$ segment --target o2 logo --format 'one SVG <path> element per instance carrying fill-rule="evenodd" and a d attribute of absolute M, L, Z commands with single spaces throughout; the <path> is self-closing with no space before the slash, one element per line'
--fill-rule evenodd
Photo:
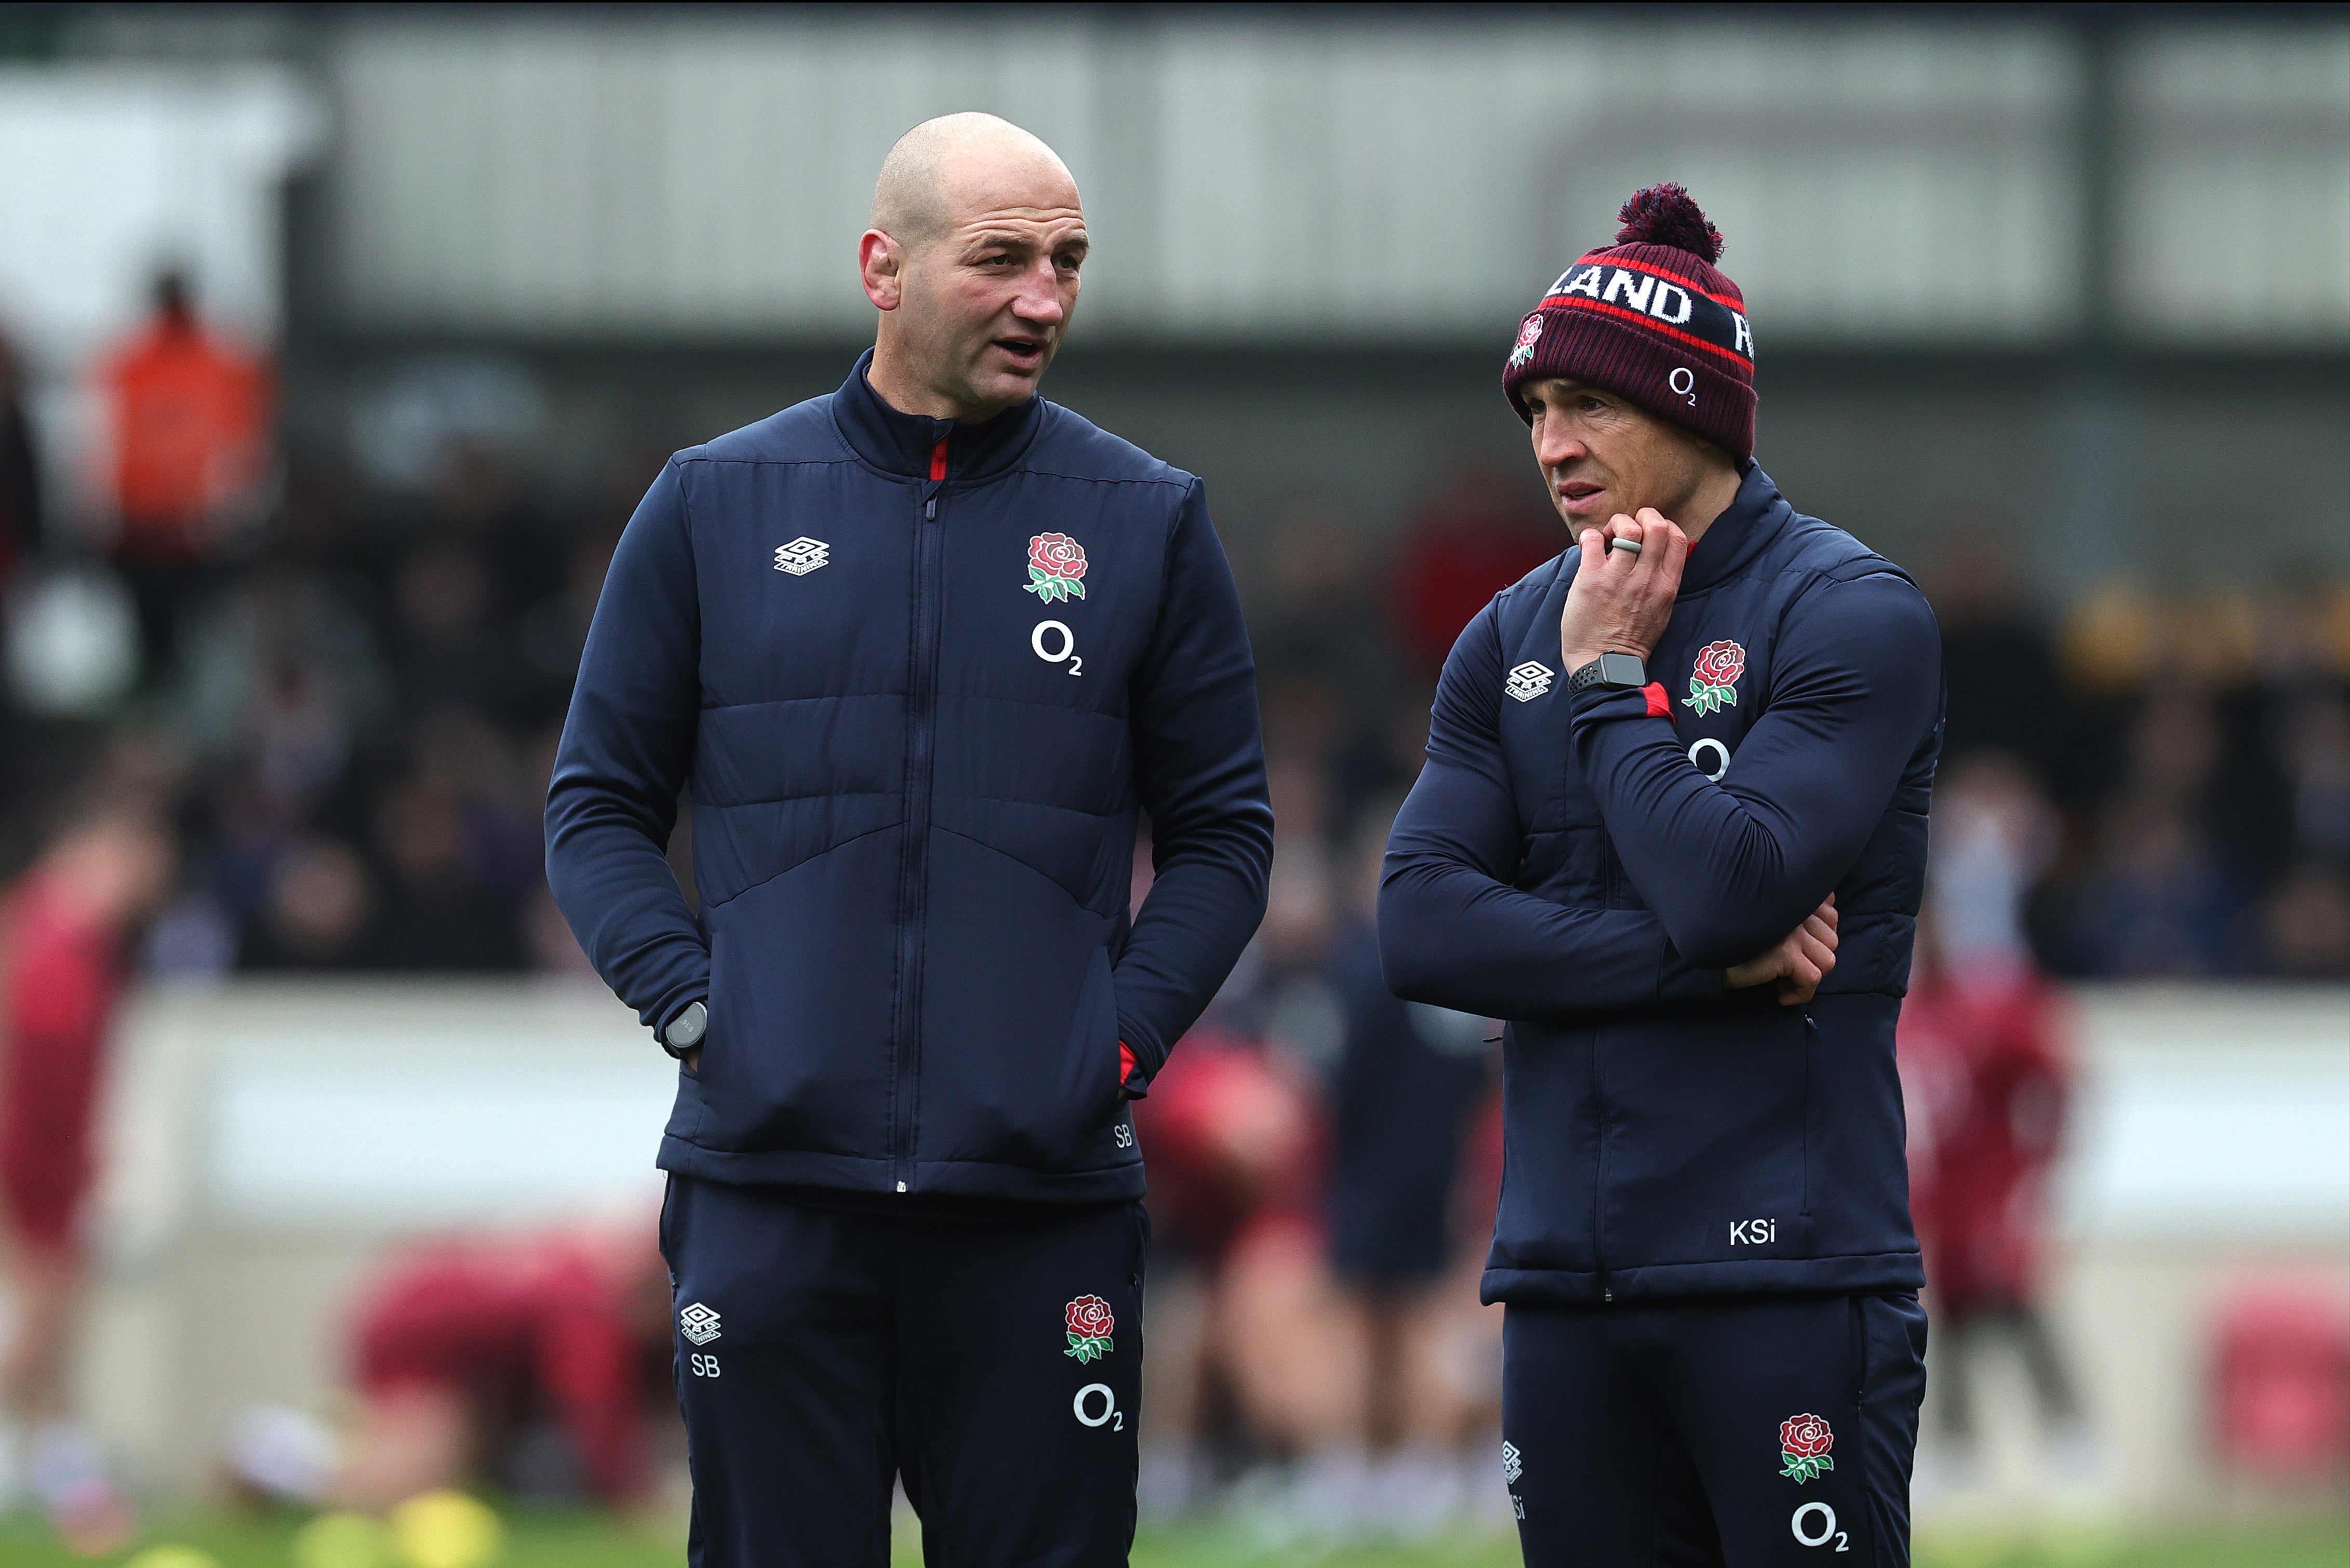
<path fill-rule="evenodd" d="M 1083 658 L 1074 653 L 1074 633 L 1067 625 L 1057 620 L 1045 620 L 1038 623 L 1031 632 L 1031 647 L 1036 657 L 1049 664 L 1066 664 L 1067 674 L 1080 677 L 1083 672 Z M 1048 644 L 1057 639 L 1057 650 L 1049 649 Z"/>
<path fill-rule="evenodd" d="M 1691 763 L 1711 782 L 1718 782 L 1726 774 L 1731 760 L 1729 749 L 1721 741 L 1710 737 L 1698 740 L 1689 748 L 1688 756 Z"/>
<path fill-rule="evenodd" d="M 689 1355 L 689 1367 L 692 1376 L 715 1379 L 721 1376 L 718 1356 L 714 1354 L 693 1353 Z"/>
<path fill-rule="evenodd" d="M 1841 1553 L 1849 1552 L 1848 1532 L 1839 1530 L 1835 1511 L 1827 1503 L 1814 1501 L 1804 1503 L 1795 1510 L 1791 1520 L 1791 1530 L 1797 1543 L 1808 1548 L 1817 1548 L 1835 1542 L 1835 1552 Z"/>
<path fill-rule="evenodd" d="M 1097 1428 L 1108 1424 L 1113 1431 L 1123 1431 L 1124 1413 L 1118 1409 L 1114 1391 L 1106 1384 L 1091 1383 L 1079 1389 L 1073 1399 L 1073 1415 L 1082 1426 Z M 1094 1413 L 1097 1402 L 1099 1408 L 1098 1413 Z"/>

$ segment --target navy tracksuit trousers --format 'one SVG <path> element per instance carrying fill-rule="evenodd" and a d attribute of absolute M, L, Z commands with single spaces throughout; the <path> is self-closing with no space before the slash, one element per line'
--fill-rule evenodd
<path fill-rule="evenodd" d="M 1503 1465 L 1529 1568 L 1908 1568 L 1909 1479 L 1925 1381 L 1926 1319 L 1915 1295 L 1750 1297 L 1579 1306 L 1508 1305 L 1504 1327 Z"/>
<path fill-rule="evenodd" d="M 883 1194 L 827 1206 L 824 1196 L 672 1176 L 660 1235 L 674 1289 L 677 1375 L 695 1490 L 689 1560 L 694 1568 L 887 1568 L 893 1478 L 900 1477 L 921 1520 L 924 1561 L 940 1568 L 1107 1568 L 1127 1563 L 1135 1528 L 1141 1300 L 1149 1222 L 1140 1201 L 1073 1207 L 1001 1204 L 893 1215 Z"/>

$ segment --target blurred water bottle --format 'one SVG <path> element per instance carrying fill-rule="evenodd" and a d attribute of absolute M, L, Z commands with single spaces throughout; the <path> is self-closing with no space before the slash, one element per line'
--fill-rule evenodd
<path fill-rule="evenodd" d="M 10 684 L 21 706 L 44 718 L 89 716 L 105 711 L 130 691 L 140 673 L 140 642 L 136 608 L 130 594 L 115 574 L 97 563 L 78 563 L 27 572 L 9 597 L 5 659 Z"/>

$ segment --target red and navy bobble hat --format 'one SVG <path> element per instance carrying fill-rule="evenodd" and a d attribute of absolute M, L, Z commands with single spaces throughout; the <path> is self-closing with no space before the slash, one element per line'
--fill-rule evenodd
<path fill-rule="evenodd" d="M 1713 265 L 1722 252 L 1722 237 L 1682 186 L 1667 182 L 1640 190 L 1622 205 L 1616 244 L 1586 253 L 1552 285 L 1534 311 L 1524 317 L 1503 373 L 1503 389 L 1513 410 L 1532 423 L 1517 389 L 1529 381 L 1561 376 L 1602 388 L 1722 448 L 1742 465 L 1752 456 L 1756 400 L 1752 381 L 1752 338 L 1741 291 Z"/>

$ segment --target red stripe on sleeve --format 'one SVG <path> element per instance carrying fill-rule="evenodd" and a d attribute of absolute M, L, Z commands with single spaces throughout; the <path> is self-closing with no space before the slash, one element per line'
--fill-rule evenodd
<path fill-rule="evenodd" d="M 1669 700 L 1661 683 L 1652 681 L 1641 690 L 1646 700 L 1648 716 L 1673 719 Z"/>

